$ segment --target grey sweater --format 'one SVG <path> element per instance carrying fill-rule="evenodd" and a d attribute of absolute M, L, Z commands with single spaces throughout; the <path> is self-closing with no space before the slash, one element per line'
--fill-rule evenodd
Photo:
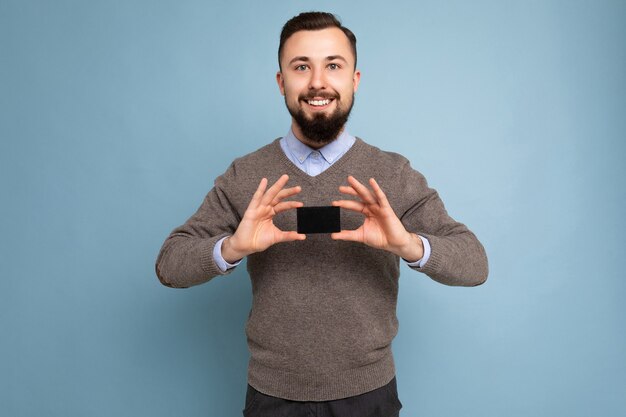
<path fill-rule="evenodd" d="M 329 235 L 308 235 L 306 240 L 278 244 L 248 257 L 247 266 L 252 283 L 253 299 L 246 331 L 251 356 L 248 369 L 248 382 L 260 392 L 285 399 L 304 401 L 325 401 L 353 396 L 381 387 L 390 381 L 395 374 L 391 343 L 397 332 L 396 306 L 398 293 L 399 259 L 396 255 L 358 243 L 332 240 Z M 224 174 L 218 177 L 197 212 L 183 225 L 173 230 L 162 246 L 156 264 L 156 274 L 164 285 L 183 288 L 203 283 L 223 273 L 215 263 L 212 252 L 216 242 L 223 237 L 234 233 L 262 177 L 266 177 L 271 185 L 285 172 L 291 177 L 287 186 L 301 185 L 303 192 L 293 197 L 307 206 L 323 206 L 347 197 L 338 191 L 338 186 L 347 184 L 347 176 L 352 175 L 364 184 L 371 177 L 375 178 L 387 196 L 392 207 L 408 231 L 424 236 L 430 241 L 432 253 L 425 267 L 416 270 L 445 285 L 474 286 L 483 283 L 488 275 L 487 258 L 482 245 L 468 228 L 448 215 L 436 191 L 429 188 L 423 175 L 411 168 L 408 160 L 397 154 L 383 151 L 358 139 L 346 154 L 320 175 L 312 177 L 299 170 L 283 153 L 278 139 L 258 150 L 234 161 Z M 276 215 L 273 222 L 282 230 L 296 230 L 295 209 Z M 362 214 L 341 210 L 342 229 L 356 229 L 363 223 Z"/>

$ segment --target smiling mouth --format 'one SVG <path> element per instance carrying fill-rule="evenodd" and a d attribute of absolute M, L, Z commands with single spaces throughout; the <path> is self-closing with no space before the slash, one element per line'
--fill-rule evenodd
<path fill-rule="evenodd" d="M 313 99 L 303 100 L 310 106 L 316 108 L 323 108 L 329 105 L 334 99 L 327 98 L 325 99 Z"/>

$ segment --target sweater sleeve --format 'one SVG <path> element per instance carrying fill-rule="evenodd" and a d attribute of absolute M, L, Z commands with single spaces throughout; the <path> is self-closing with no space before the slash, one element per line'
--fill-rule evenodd
<path fill-rule="evenodd" d="M 410 267 L 415 270 L 424 273 L 437 282 L 452 286 L 476 286 L 485 282 L 488 275 L 488 263 L 486 253 L 483 246 L 474 234 L 463 224 L 456 221 L 449 216 L 436 190 L 429 188 L 425 177 L 420 173 L 412 169 L 408 161 L 400 172 L 399 181 L 406 192 L 402 198 L 407 199 L 402 206 L 403 212 L 399 213 L 400 219 L 408 231 L 421 235 L 428 239 L 431 246 L 430 258 L 422 268 Z"/>
<path fill-rule="evenodd" d="M 214 186 L 207 194 L 198 210 L 181 226 L 174 229 L 166 239 L 160 250 L 156 262 L 156 274 L 162 284 L 169 287 L 184 288 L 200 284 L 208 281 L 218 275 L 226 275 L 233 270 L 222 271 L 216 263 L 213 257 L 213 250 L 216 243 L 222 238 L 234 233 L 241 219 L 228 193 L 236 189 L 234 185 L 234 169 L 232 164 L 226 173 L 216 179 Z"/>

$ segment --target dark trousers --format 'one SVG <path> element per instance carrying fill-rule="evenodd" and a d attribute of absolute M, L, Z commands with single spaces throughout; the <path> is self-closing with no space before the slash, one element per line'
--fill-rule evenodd
<path fill-rule="evenodd" d="M 318 402 L 307 402 L 286 400 L 261 393 L 248 384 L 245 407 L 243 411 L 244 417 L 398 417 L 402 405 L 398 398 L 396 380 L 395 376 L 387 385 L 366 393 L 355 396 L 337 400 Z"/>

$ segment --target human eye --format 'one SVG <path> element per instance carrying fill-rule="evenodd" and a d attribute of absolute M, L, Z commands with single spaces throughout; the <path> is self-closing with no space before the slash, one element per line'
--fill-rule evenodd
<path fill-rule="evenodd" d="M 332 70 L 336 70 L 340 69 L 340 65 L 336 63 L 330 63 L 328 66 L 329 69 Z"/>
<path fill-rule="evenodd" d="M 301 65 L 297 65 L 295 68 L 296 71 L 304 71 L 308 68 L 306 64 L 299 64 Z"/>

